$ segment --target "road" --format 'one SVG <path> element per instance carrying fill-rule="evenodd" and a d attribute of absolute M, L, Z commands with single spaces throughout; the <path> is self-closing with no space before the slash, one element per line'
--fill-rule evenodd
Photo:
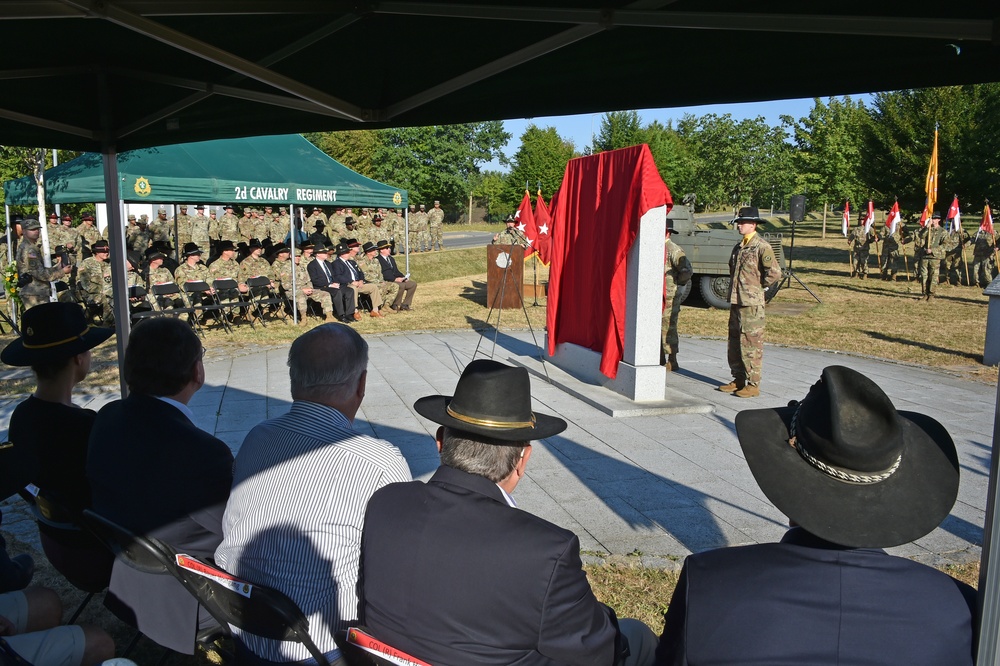
<path fill-rule="evenodd" d="M 492 239 L 493 233 L 489 232 L 465 231 L 449 231 L 444 233 L 444 241 L 448 249 L 463 249 L 484 246 L 490 243 Z"/>

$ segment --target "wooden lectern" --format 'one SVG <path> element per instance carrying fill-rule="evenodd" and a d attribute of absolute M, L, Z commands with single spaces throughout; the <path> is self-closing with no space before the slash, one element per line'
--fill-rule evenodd
<path fill-rule="evenodd" d="M 489 244 L 487 248 L 487 308 L 512 309 L 518 309 L 522 308 L 523 288 L 524 248 L 516 245 Z M 503 291 L 502 302 L 500 295 Z"/>

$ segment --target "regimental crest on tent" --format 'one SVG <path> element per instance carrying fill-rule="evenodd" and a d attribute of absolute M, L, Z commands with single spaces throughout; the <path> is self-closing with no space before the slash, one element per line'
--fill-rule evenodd
<path fill-rule="evenodd" d="M 150 195 L 152 190 L 149 181 L 144 177 L 138 177 L 136 180 L 133 188 L 136 194 L 141 197 L 146 197 Z"/>
<path fill-rule="evenodd" d="M 402 203 L 402 198 L 400 192 L 396 191 L 393 195 L 392 200 L 394 204 L 399 205 Z"/>

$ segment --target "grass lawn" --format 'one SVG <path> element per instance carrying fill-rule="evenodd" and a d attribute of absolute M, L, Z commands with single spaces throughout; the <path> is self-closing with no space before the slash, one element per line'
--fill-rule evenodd
<path fill-rule="evenodd" d="M 822 300 L 821 305 L 794 281 L 768 305 L 767 342 L 836 350 L 905 362 L 934 366 L 979 381 L 997 383 L 997 369 L 982 366 L 988 300 L 978 288 L 938 285 L 936 301 L 929 303 L 917 299 L 919 289 L 914 282 L 849 279 L 847 245 L 839 230 L 839 221 L 829 217 L 827 238 L 821 238 L 821 221 L 814 215 L 797 226 L 793 264 L 796 275 Z M 358 322 L 356 328 L 362 335 L 414 330 L 477 329 L 487 326 L 485 249 L 477 248 L 412 255 L 410 271 L 419 284 L 412 312 Z M 616 608 L 619 617 L 636 617 L 646 622 L 658 633 L 662 628 L 662 616 L 676 583 L 676 573 L 617 562 L 585 567 L 598 598 Z M 211 329 L 204 338 L 209 357 L 245 353 L 263 346 L 287 344 L 301 332 L 296 327 L 275 323 L 266 328 L 239 326 L 233 335 Z M 681 309 L 680 334 L 724 338 L 728 312 L 710 309 L 693 298 Z M 93 369 L 83 389 L 118 384 L 117 354 L 112 340 L 95 350 Z M 38 581 L 60 590 L 68 604 L 79 598 L 36 552 L 39 563 Z M 125 644 L 129 634 L 96 603 L 83 618 L 112 630 L 120 646 Z M 30 378 L 1 380 L 6 395 L 25 393 L 34 385 Z M 978 582 L 978 564 L 947 568 L 948 572 L 974 585 Z M 514 329 L 527 327 L 524 313 L 510 310 L 503 312 L 503 327 Z M 529 307 L 527 314 L 537 332 L 545 327 L 545 307 Z M 790 231 L 786 221 L 777 218 L 763 230 L 784 232 L 786 257 L 789 253 Z M 138 663 L 152 663 L 160 652 L 146 643 L 136 657 Z M 446 230 L 496 230 L 498 225 L 449 225 Z M 203 655 L 195 658 L 172 657 L 172 663 L 201 664 L 208 658 Z M 538 264 L 538 281 L 547 283 L 548 269 Z M 11 552 L 20 552 L 24 546 L 10 538 Z M 908 248 L 909 270 L 913 273 L 912 248 Z M 531 281 L 531 262 L 525 268 L 526 281 Z"/>

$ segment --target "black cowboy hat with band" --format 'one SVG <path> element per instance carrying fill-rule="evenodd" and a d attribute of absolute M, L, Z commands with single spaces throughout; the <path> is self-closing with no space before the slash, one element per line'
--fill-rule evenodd
<path fill-rule="evenodd" d="M 959 466 L 955 445 L 945 428 L 935 419 L 920 413 L 896 410 L 887 395 L 870 379 L 847 367 L 829 366 L 805 398 L 784 408 L 749 410 L 738 413 L 735 421 L 738 438 L 752 473 L 768 499 L 794 523 L 824 540 L 848 547 L 889 547 L 907 543 L 928 534 L 944 520 L 956 500 L 959 482 Z"/>
<path fill-rule="evenodd" d="M 38 305 L 25 310 L 22 318 L 21 336 L 7 345 L 0 354 L 0 361 L 11 366 L 28 366 L 55 362 L 69 358 L 93 348 L 110 338 L 116 332 L 111 328 L 91 327 L 82 308 L 74 303 L 53 302 Z"/>

